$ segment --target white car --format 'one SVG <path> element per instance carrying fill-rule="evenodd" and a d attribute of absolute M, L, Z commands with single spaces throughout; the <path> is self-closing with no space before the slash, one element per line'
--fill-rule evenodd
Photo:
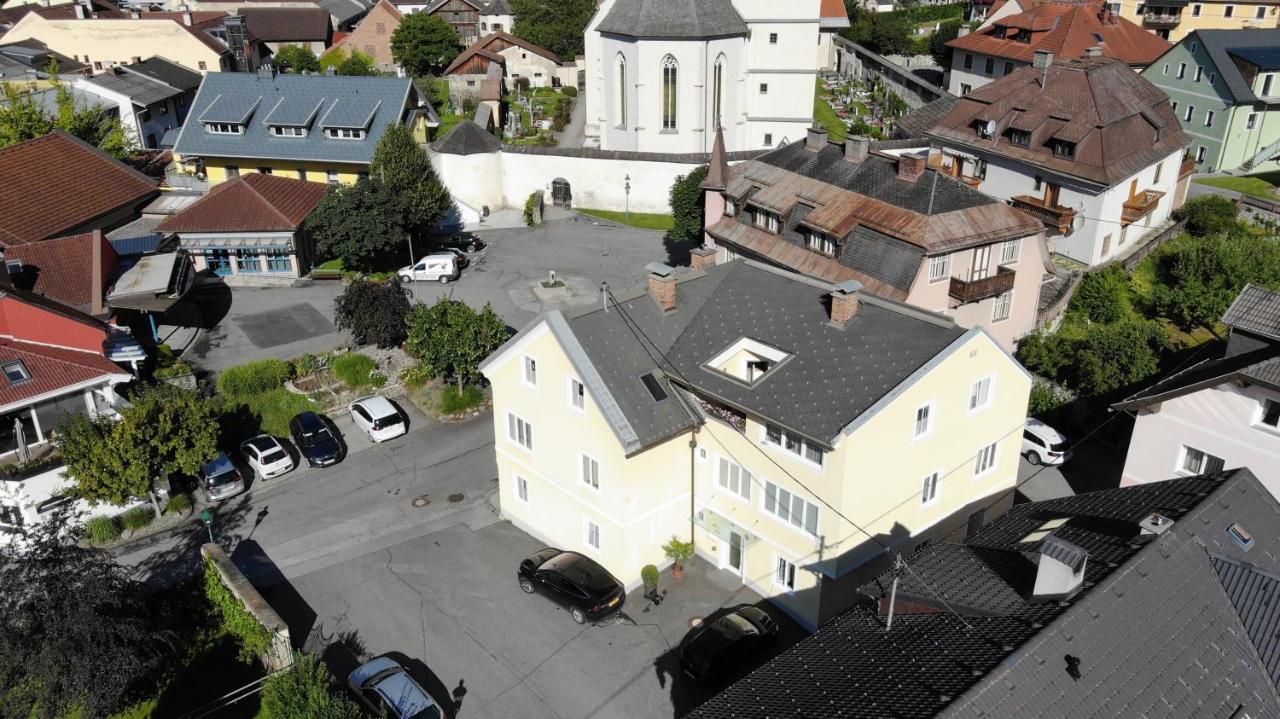
<path fill-rule="evenodd" d="M 1025 426 L 1022 445 L 1022 454 L 1032 464 L 1058 465 L 1067 462 L 1073 454 L 1068 450 L 1068 441 L 1066 437 L 1050 426 L 1033 418 L 1028 418 Z"/>
<path fill-rule="evenodd" d="M 437 281 L 443 284 L 458 278 L 460 274 L 458 257 L 449 251 L 425 256 L 413 265 L 404 267 L 397 271 L 397 277 L 401 283 L 408 283 L 416 281 Z"/>
<path fill-rule="evenodd" d="M 396 407 L 384 397 L 374 395 L 355 400 L 349 407 L 352 419 L 357 426 L 365 431 L 372 442 L 383 442 L 407 433 L 407 425 L 404 417 Z"/>
<path fill-rule="evenodd" d="M 266 434 L 261 434 L 244 441 L 240 446 L 241 454 L 257 476 L 263 479 L 270 479 L 284 474 L 292 470 L 295 465 L 292 457 L 276 438 Z"/>

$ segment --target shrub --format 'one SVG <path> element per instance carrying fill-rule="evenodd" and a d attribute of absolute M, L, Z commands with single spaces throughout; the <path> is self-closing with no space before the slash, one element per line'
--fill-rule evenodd
<path fill-rule="evenodd" d="M 226 396 L 240 398 L 261 394 L 280 387 L 291 377 L 292 367 L 286 360 L 270 358 L 255 361 L 223 370 L 218 379 L 219 390 Z"/>
<path fill-rule="evenodd" d="M 177 360 L 168 365 L 158 368 L 154 373 L 155 379 L 165 379 L 184 376 L 193 374 L 193 369 L 191 365 L 181 360 Z"/>
<path fill-rule="evenodd" d="M 523 218 L 526 225 L 531 227 L 537 225 L 541 220 L 540 206 L 542 202 L 542 193 L 539 191 L 534 191 L 527 199 L 524 208 Z"/>
<path fill-rule="evenodd" d="M 1058 408 L 1070 401 L 1070 396 L 1064 391 L 1051 383 L 1037 382 L 1032 385 L 1029 398 L 1027 414 L 1031 416 L 1039 417 Z"/>
<path fill-rule="evenodd" d="M 450 385 L 443 390 L 440 400 L 441 413 L 449 414 L 468 410 L 478 406 L 484 401 L 484 394 L 481 389 L 472 385 L 465 386 L 460 393 L 456 386 Z"/>
<path fill-rule="evenodd" d="M 694 546 L 693 542 L 684 542 L 673 536 L 671 540 L 662 546 L 664 553 L 668 558 L 672 559 L 674 564 L 679 565 L 693 557 L 694 553 Z"/>
<path fill-rule="evenodd" d="M 119 517 L 124 529 L 135 530 L 143 528 L 149 525 L 154 520 L 154 513 L 149 507 L 136 507 L 127 511 Z"/>
<path fill-rule="evenodd" d="M 335 300 L 335 323 L 338 328 L 350 330 L 356 344 L 374 344 L 383 349 L 399 346 L 405 339 L 405 319 L 411 308 L 408 289 L 394 280 L 381 282 L 365 279 L 358 279 L 350 284 Z"/>
<path fill-rule="evenodd" d="M 251 614 L 240 600 L 224 585 L 220 574 L 211 559 L 205 558 L 204 583 L 206 595 L 221 617 L 224 629 L 238 639 L 240 643 L 239 657 L 241 661 L 248 662 L 265 654 L 271 647 L 272 637 L 269 631 Z"/>
<path fill-rule="evenodd" d="M 307 353 L 293 361 L 294 376 L 299 377 L 310 375 L 318 371 L 323 368 L 324 364 L 323 360 L 319 357 L 311 353 Z"/>
<path fill-rule="evenodd" d="M 185 513 L 191 510 L 192 501 L 190 496 L 186 494 L 175 494 L 170 497 L 163 511 L 167 514 Z"/>
<path fill-rule="evenodd" d="M 429 367 L 423 363 L 419 362 L 402 370 L 400 375 L 400 379 L 403 384 L 410 388 L 417 388 L 422 386 L 432 379 L 433 376 Z"/>
<path fill-rule="evenodd" d="M 372 385 L 370 374 L 376 367 L 375 361 L 366 355 L 355 353 L 348 353 L 335 360 L 332 365 L 333 373 L 349 388 L 356 391 Z"/>
<path fill-rule="evenodd" d="M 292 719 L 305 716 L 310 719 L 354 719 L 363 715 L 358 706 L 339 691 L 334 691 L 329 673 L 324 664 L 313 656 L 299 653 L 295 655 L 294 664 L 287 670 L 271 676 L 263 683 L 260 716 L 266 719 Z"/>
<path fill-rule="evenodd" d="M 659 571 L 655 565 L 649 564 L 643 566 L 641 572 L 642 581 L 646 587 L 655 588 L 659 581 L 660 575 Z"/>
<path fill-rule="evenodd" d="M 1089 326 L 1075 353 L 1075 386 L 1082 393 L 1088 395 L 1102 395 L 1141 381 L 1159 372 L 1159 355 L 1167 343 L 1167 334 L 1159 324 L 1146 320 L 1131 319 L 1107 325 L 1097 324 Z"/>
<path fill-rule="evenodd" d="M 1121 265 L 1113 264 L 1099 271 L 1086 274 L 1070 304 L 1070 309 L 1095 322 L 1110 323 L 1118 321 L 1129 315 L 1131 311 L 1128 275 Z"/>
<path fill-rule="evenodd" d="M 1032 373 L 1051 379 L 1058 379 L 1061 370 L 1072 362 L 1071 345 L 1060 335 L 1052 335 L 1039 332 L 1020 339 L 1016 355 L 1018 360 Z"/>
<path fill-rule="evenodd" d="M 1228 232 L 1236 227 L 1237 206 L 1233 200 L 1219 195 L 1206 195 L 1188 199 L 1184 205 L 1172 214 L 1176 220 L 1185 220 L 1187 231 L 1196 236 L 1202 236 Z"/>
<path fill-rule="evenodd" d="M 561 86 L 561 92 L 568 97 L 572 98 L 576 98 L 578 95 L 578 87 L 571 85 Z"/>
<path fill-rule="evenodd" d="M 101 516 L 89 519 L 85 526 L 88 539 L 92 544 L 106 544 L 119 538 L 122 530 L 117 518 L 108 516 Z"/>

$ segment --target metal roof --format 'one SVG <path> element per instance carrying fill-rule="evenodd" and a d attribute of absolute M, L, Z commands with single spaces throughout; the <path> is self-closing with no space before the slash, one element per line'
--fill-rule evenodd
<path fill-rule="evenodd" d="M 227 123 L 243 125 L 247 122 L 252 114 L 262 102 L 262 96 L 225 96 L 219 95 L 196 116 L 200 122 Z"/>
<path fill-rule="evenodd" d="M 334 101 L 326 110 L 321 119 L 321 126 L 328 128 L 366 129 L 380 106 L 380 100 L 365 98 L 340 98 Z"/>
<path fill-rule="evenodd" d="M 1223 315 L 1222 323 L 1232 328 L 1263 336 L 1280 342 L 1280 293 L 1248 283 Z"/>
<path fill-rule="evenodd" d="M 144 75 L 116 70 L 111 72 L 98 74 L 84 79 L 83 82 L 94 85 L 125 95 L 135 106 L 146 107 L 160 103 L 168 99 L 183 94 L 181 90 Z"/>
<path fill-rule="evenodd" d="M 313 98 L 293 97 L 281 97 L 268 113 L 264 121 L 268 126 L 309 126 L 323 105 L 325 101 Z"/>
<path fill-rule="evenodd" d="M 730 0 L 616 0 L 608 13 L 599 23 L 596 29 L 601 33 L 639 38 L 698 39 L 733 36 L 745 36 L 748 32 L 747 25 Z"/>
<path fill-rule="evenodd" d="M 1230 54 L 1258 66 L 1260 70 L 1269 71 L 1280 69 L 1280 47 L 1252 47 L 1250 48 L 1240 48 L 1228 50 Z"/>
<path fill-rule="evenodd" d="M 1258 100 L 1249 82 L 1244 76 L 1241 69 L 1231 57 L 1231 54 L 1248 53 L 1256 48 L 1272 48 L 1280 46 L 1280 29 L 1207 30 L 1198 30 L 1183 38 L 1180 44 L 1187 45 L 1191 42 L 1198 41 L 1209 55 L 1220 76 L 1237 103 L 1248 103 Z"/>

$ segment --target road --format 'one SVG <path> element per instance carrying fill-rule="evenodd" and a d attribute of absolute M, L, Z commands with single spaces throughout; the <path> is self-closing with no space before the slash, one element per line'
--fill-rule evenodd
<path fill-rule="evenodd" d="M 215 538 L 251 577 L 270 583 L 269 573 L 295 577 L 471 519 L 475 521 L 496 516 L 486 497 L 497 487 L 491 414 L 460 423 L 417 422 L 406 436 L 378 445 L 362 447 L 353 439 L 350 454 L 338 465 L 320 469 L 300 468 L 282 477 L 253 485 L 247 493 L 218 505 L 213 527 Z M 191 573 L 197 565 L 199 545 L 208 539 L 202 524 L 195 520 L 186 530 L 142 546 L 127 547 L 116 553 L 122 564 L 136 568 L 138 577 L 158 585 Z M 413 500 L 424 497 L 431 502 L 418 508 Z M 448 501 L 450 494 L 463 494 L 459 502 Z"/>

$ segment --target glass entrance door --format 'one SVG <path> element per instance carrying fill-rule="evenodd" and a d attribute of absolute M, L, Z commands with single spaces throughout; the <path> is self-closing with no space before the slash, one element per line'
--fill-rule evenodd
<path fill-rule="evenodd" d="M 740 533 L 730 531 L 729 536 L 728 559 L 728 564 L 730 568 L 741 574 L 743 565 L 742 557 L 743 543 L 743 538 Z"/>

